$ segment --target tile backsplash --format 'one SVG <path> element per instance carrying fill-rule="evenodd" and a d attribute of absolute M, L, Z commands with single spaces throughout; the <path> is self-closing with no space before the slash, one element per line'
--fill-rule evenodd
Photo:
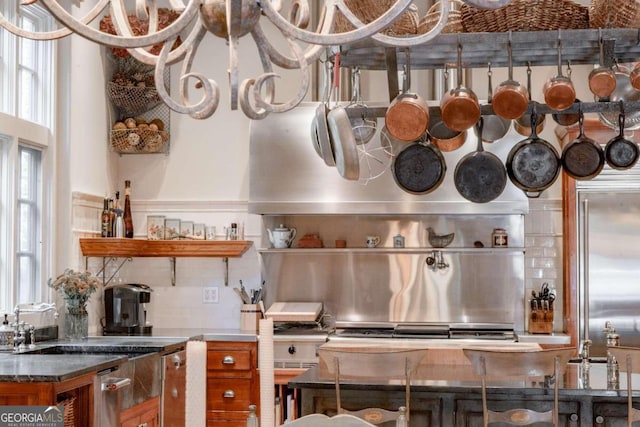
<path fill-rule="evenodd" d="M 147 314 L 154 328 L 239 328 L 241 301 L 233 290 L 241 280 L 247 289 L 257 288 L 261 283 L 260 260 L 257 248 L 263 240 L 261 235 L 262 221 L 260 216 L 247 213 L 247 202 L 196 202 L 132 201 L 136 238 L 146 238 L 146 215 L 157 215 L 194 221 L 216 226 L 218 237 L 222 239 L 223 227 L 233 222 L 244 225 L 245 239 L 254 241 L 254 245 L 240 258 L 230 258 L 228 264 L 228 283 L 225 285 L 226 267 L 221 258 L 177 258 L 175 266 L 175 286 L 171 286 L 172 276 L 171 261 L 166 258 L 137 258 L 124 262 L 121 269 L 116 272 L 119 263 L 111 263 L 106 269 L 107 276 L 115 275 L 112 280 L 150 285 L 153 291 Z M 529 295 L 531 289 L 539 290 L 542 284 L 546 282 L 556 289 L 558 300 L 562 300 L 562 209 L 560 200 L 540 200 L 532 199 L 524 222 L 525 242 L 525 295 Z M 100 197 L 80 194 L 73 194 L 73 230 L 76 237 L 99 236 L 99 220 L 102 207 Z M 102 292 L 92 298 L 90 310 L 90 334 L 99 334 L 102 314 Z M 217 287 L 219 303 L 203 303 L 204 287 Z M 101 269 L 103 260 L 99 258 L 90 258 L 88 267 L 95 272 Z M 78 264 L 76 268 L 84 268 L 84 260 L 77 246 L 73 248 Z M 554 330 L 562 330 L 562 313 L 556 312 Z M 557 304 L 556 310 L 561 309 L 561 304 Z"/>

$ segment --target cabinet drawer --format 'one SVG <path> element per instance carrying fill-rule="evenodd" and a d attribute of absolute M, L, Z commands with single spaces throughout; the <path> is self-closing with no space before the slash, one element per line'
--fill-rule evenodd
<path fill-rule="evenodd" d="M 208 350 L 207 355 L 207 367 L 209 370 L 228 371 L 232 371 L 251 370 L 251 352 L 242 350 Z"/>
<path fill-rule="evenodd" d="M 257 404 L 257 402 L 252 402 L 251 383 L 252 379 L 236 379 L 214 378 L 209 378 L 207 381 L 207 410 L 219 411 L 247 411 L 250 404 Z"/>

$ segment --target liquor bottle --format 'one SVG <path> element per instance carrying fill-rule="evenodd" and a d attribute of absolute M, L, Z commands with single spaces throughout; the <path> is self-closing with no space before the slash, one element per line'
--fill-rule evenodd
<path fill-rule="evenodd" d="M 114 201 L 113 197 L 108 199 L 109 211 L 109 220 L 108 237 L 114 237 L 114 233 L 115 219 L 116 217 L 114 209 L 115 209 Z"/>
<path fill-rule="evenodd" d="M 110 223 L 111 215 L 109 209 L 109 201 L 106 197 L 103 201 L 103 209 L 101 217 L 101 237 L 105 238 L 109 237 L 111 224 Z"/>
<path fill-rule="evenodd" d="M 123 218 L 123 211 L 120 209 L 115 209 L 116 217 L 114 229 L 114 237 L 118 238 L 122 238 L 125 237 L 125 226 Z"/>
<path fill-rule="evenodd" d="M 119 191 L 115 191 L 114 196 L 113 205 L 111 210 L 112 230 L 111 228 L 112 232 L 111 236 L 116 238 L 116 224 L 117 212 L 121 210 L 119 196 Z"/>
<path fill-rule="evenodd" d="M 130 202 L 130 180 L 125 180 L 125 195 L 124 210 L 124 214 L 125 238 L 134 238 L 134 230 Z"/>

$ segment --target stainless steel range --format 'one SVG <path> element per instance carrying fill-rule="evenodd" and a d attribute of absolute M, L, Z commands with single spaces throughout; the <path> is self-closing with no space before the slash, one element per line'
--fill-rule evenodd
<path fill-rule="evenodd" d="M 327 342 L 331 330 L 328 326 L 321 322 L 315 323 L 304 323 L 289 322 L 285 323 L 274 323 L 274 333 L 273 337 L 274 353 L 274 368 L 287 369 L 308 368 L 314 366 L 318 361 L 317 350 L 319 346 Z"/>
<path fill-rule="evenodd" d="M 335 331 L 329 338 L 331 340 L 349 338 L 388 339 L 392 338 L 399 339 L 463 339 L 494 340 L 515 341 L 516 337 L 513 324 L 505 323 L 387 323 L 342 323 L 338 322 Z"/>

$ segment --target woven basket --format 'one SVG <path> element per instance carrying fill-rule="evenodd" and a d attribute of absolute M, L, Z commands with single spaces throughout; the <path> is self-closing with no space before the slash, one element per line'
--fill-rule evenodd
<path fill-rule="evenodd" d="M 347 6 L 364 24 L 368 24 L 376 19 L 389 9 L 397 0 L 344 0 Z M 396 35 L 417 34 L 419 19 L 415 5 L 411 5 L 395 22 L 381 33 L 389 35 Z M 336 15 L 334 30 L 337 33 L 350 31 L 355 28 L 344 16 L 339 10 Z"/>
<path fill-rule="evenodd" d="M 124 86 L 109 82 L 107 89 L 109 98 L 115 107 L 119 109 L 122 114 L 128 116 L 136 116 L 153 108 L 161 103 L 162 101 L 155 87 L 148 87 Z"/>
<path fill-rule="evenodd" d="M 75 427 L 75 405 L 76 397 L 72 396 L 57 403 L 58 406 L 63 406 L 64 411 L 63 422 L 64 427 Z"/>
<path fill-rule="evenodd" d="M 640 27 L 640 0 L 591 0 L 589 8 L 589 22 L 591 28 L 636 28 Z"/>
<path fill-rule="evenodd" d="M 466 32 L 496 32 L 519 31 L 537 31 L 563 29 L 582 29 L 589 28 L 589 8 L 569 0 L 514 0 L 505 7 L 493 9 L 478 9 L 465 4 L 461 8 L 462 24 Z"/>
<path fill-rule="evenodd" d="M 425 15 L 420 20 L 418 26 L 418 34 L 424 34 L 428 32 L 436 26 L 440 18 L 441 12 L 440 13 L 442 1 L 450 2 L 448 0 L 441 0 L 431 6 Z M 447 22 L 444 27 L 441 33 L 456 33 L 463 32 L 462 20 L 460 8 L 463 3 L 461 0 L 450 0 L 458 6 L 450 10 Z"/>
<path fill-rule="evenodd" d="M 143 153 L 162 153 L 168 148 L 169 136 L 167 131 L 141 131 L 137 129 L 126 129 L 121 130 L 111 130 L 111 144 L 114 151 L 122 154 Z"/>

